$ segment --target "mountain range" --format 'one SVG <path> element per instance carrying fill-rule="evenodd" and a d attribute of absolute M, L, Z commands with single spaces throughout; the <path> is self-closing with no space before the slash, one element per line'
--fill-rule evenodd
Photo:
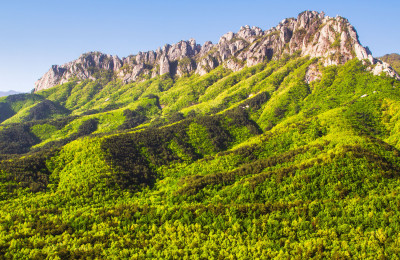
<path fill-rule="evenodd" d="M 284 19 L 277 26 L 265 31 L 257 27 L 244 26 L 236 33 L 230 32 L 222 36 L 218 43 L 198 44 L 192 39 L 123 58 L 96 52 L 87 53 L 64 65 L 55 65 L 36 82 L 34 93 L 0 97 L 0 254 L 7 259 L 89 259 L 196 258 L 200 259 L 339 258 L 391 258 L 399 255 L 400 188 L 400 82 L 393 56 L 374 58 L 368 48 L 361 45 L 355 28 L 344 17 L 330 17 L 314 11 L 304 11 L 295 18 Z"/>
<path fill-rule="evenodd" d="M 20 93 L 15 91 L 9 90 L 11 91 L 0 91 L 0 97 L 12 95 L 17 94 L 18 94 Z"/>
<path fill-rule="evenodd" d="M 376 75 L 384 71 L 400 79 L 397 73 L 385 63 L 372 57 L 371 52 L 360 44 L 355 28 L 351 25 L 347 19 L 338 16 L 334 18 L 327 16 L 323 13 L 305 11 L 296 18 L 283 19 L 277 26 L 265 31 L 257 27 L 243 26 L 237 33 L 229 32 L 222 36 L 217 44 L 212 44 L 209 40 L 202 46 L 193 39 L 171 45 L 167 44 L 155 51 L 142 52 L 121 59 L 115 56 L 94 52 L 83 54 L 76 60 L 60 66 L 55 65 L 40 79 L 35 84 L 35 90 L 37 91 L 49 88 L 67 82 L 74 77 L 80 80 L 89 79 L 95 79 L 96 73 L 104 70 L 113 72 L 116 78 L 120 79 L 125 83 L 151 78 L 168 73 L 172 76 L 181 76 L 194 72 L 199 75 L 204 75 L 221 64 L 233 71 L 238 71 L 246 66 L 250 67 L 272 59 L 278 59 L 284 54 L 292 55 L 298 52 L 301 56 L 318 57 L 324 57 L 324 65 L 342 64 L 354 58 L 362 60 L 367 59 L 374 67 L 374 74 Z"/>

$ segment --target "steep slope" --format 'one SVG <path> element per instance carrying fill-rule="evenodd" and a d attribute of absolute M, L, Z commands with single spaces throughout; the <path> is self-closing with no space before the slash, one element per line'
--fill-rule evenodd
<path fill-rule="evenodd" d="M 162 48 L 153 51 L 143 52 L 121 59 L 115 56 L 94 52 L 83 54 L 76 60 L 60 66 L 55 65 L 40 79 L 35 84 L 35 92 L 68 82 L 71 78 L 86 79 L 95 79 L 104 74 L 108 77 L 117 77 L 125 83 L 151 78 L 168 73 L 172 75 L 182 76 L 194 72 L 200 75 L 204 75 L 221 64 L 235 72 L 246 66 L 252 66 L 273 59 L 278 59 L 284 54 L 292 55 L 298 51 L 302 56 L 323 57 L 325 65 L 342 64 L 356 57 L 361 60 L 368 59 L 371 64 L 376 64 L 373 71 L 376 75 L 383 71 L 400 79 L 397 73 L 387 64 L 373 58 L 369 50 L 360 44 L 355 28 L 351 25 L 347 19 L 338 16 L 334 18 L 327 16 L 323 13 L 306 11 L 298 15 L 297 19 L 293 18 L 285 19 L 275 27 L 265 31 L 257 27 L 244 26 L 236 33 L 230 32 L 222 36 L 217 44 L 207 42 L 202 46 L 197 44 L 195 40 L 184 41 L 171 45 L 167 44 Z"/>
<path fill-rule="evenodd" d="M 80 138 L 55 151 L 47 150 L 1 163 L 2 174 L 0 223 L 1 251 L 5 256 L 19 258 L 26 256 L 41 258 L 48 257 L 132 258 L 236 257 L 240 258 L 267 257 L 307 258 L 312 257 L 388 257 L 398 254 L 397 238 L 400 231 L 396 224 L 400 218 L 398 208 L 399 166 L 398 110 L 400 103 L 399 82 L 391 78 L 373 75 L 365 70 L 366 66 L 357 60 L 351 61 L 342 66 L 333 66 L 322 69 L 321 79 L 307 85 L 304 80 L 310 61 L 299 59 L 289 60 L 269 75 L 270 67 L 259 68 L 243 79 L 242 70 L 218 81 L 225 88 L 214 87 L 204 102 L 227 90 L 233 93 L 242 85 L 260 93 L 233 104 L 232 108 L 216 115 L 188 117 L 171 125 L 110 135 Z M 234 77 L 238 80 L 237 84 L 228 85 Z M 95 113 L 84 118 L 96 118 Z"/>
<path fill-rule="evenodd" d="M 390 64 L 390 66 L 397 71 L 400 71 L 400 55 L 396 53 L 391 53 L 393 54 L 387 54 L 379 58 L 381 60 L 389 64 Z"/>
<path fill-rule="evenodd" d="M 75 77 L 62 84 L 31 94 L 13 96 L 0 99 L 0 110 L 10 112 L 0 127 L 0 254 L 5 258 L 28 259 L 84 259 L 202 258 L 262 259 L 277 258 L 393 258 L 399 254 L 400 220 L 399 200 L 400 168 L 400 81 L 384 73 L 375 74 L 370 71 L 377 67 L 344 51 L 343 57 L 349 58 L 332 65 L 337 57 L 304 55 L 298 51 L 290 54 L 279 48 L 279 39 L 276 45 L 277 55 L 237 70 L 227 64 L 231 60 L 235 62 L 247 50 L 242 51 L 234 58 L 228 58 L 206 74 L 194 73 L 175 77 L 169 73 L 127 83 L 113 74 L 112 67 L 103 67 L 93 79 Z M 311 23 L 301 17 L 313 15 L 315 21 L 325 19 L 322 14 L 307 11 L 296 18 L 281 22 L 289 28 Z M 343 18 L 328 18 L 326 22 L 339 23 Z M 44 106 L 49 113 L 38 113 L 37 106 Z"/>

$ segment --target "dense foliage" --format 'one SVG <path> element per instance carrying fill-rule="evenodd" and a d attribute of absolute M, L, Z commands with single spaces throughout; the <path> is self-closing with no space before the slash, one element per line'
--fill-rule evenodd
<path fill-rule="evenodd" d="M 31 147 L 35 144 L 39 143 L 39 139 L 31 132 L 28 125 L 24 124 L 14 125 L 8 126 L 2 129 L 0 133 L 0 154 L 20 154 L 27 153 Z"/>
<path fill-rule="evenodd" d="M 400 83 L 392 78 L 372 75 L 360 61 L 352 60 L 341 66 L 324 67 L 315 59 L 284 56 L 279 61 L 271 61 L 235 72 L 219 67 L 204 76 L 188 75 L 174 79 L 167 75 L 135 83 L 123 84 L 106 71 L 92 71 L 95 81 L 74 81 L 34 94 L 19 95 L 0 99 L 0 192 L 0 255 L 6 259 L 141 259 L 146 258 L 177 259 L 226 259 L 393 258 L 400 254 L 400 133 Z M 321 74 L 317 80 L 306 84 L 304 79 L 310 65 L 316 65 Z"/>
<path fill-rule="evenodd" d="M 44 100 L 36 105 L 30 109 L 29 114 L 25 119 L 29 121 L 34 120 L 40 120 L 48 118 L 55 114 L 62 114 L 60 115 L 68 114 L 69 111 L 63 107 L 53 102 L 48 100 Z"/>
<path fill-rule="evenodd" d="M 147 119 L 147 117 L 141 113 L 144 109 L 140 106 L 136 111 L 134 110 L 130 110 L 128 109 L 124 110 L 125 121 L 124 122 L 119 128 L 120 129 L 129 129 L 134 128 L 140 125 L 146 121 Z"/>

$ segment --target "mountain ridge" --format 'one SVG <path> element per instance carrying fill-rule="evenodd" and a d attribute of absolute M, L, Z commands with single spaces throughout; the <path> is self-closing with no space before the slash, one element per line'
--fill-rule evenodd
<path fill-rule="evenodd" d="M 122 58 L 97 52 L 91 52 L 83 54 L 76 60 L 60 66 L 56 64 L 36 82 L 34 90 L 38 91 L 68 82 L 71 78 L 86 79 L 94 79 L 96 73 L 106 70 L 113 73 L 115 77 L 127 83 L 155 77 L 167 73 L 173 76 L 181 76 L 193 73 L 204 75 L 221 64 L 235 71 L 258 64 L 266 60 L 277 59 L 286 54 L 291 55 L 296 52 L 300 52 L 302 56 L 319 57 L 324 60 L 324 65 L 343 64 L 347 61 L 356 58 L 363 60 L 368 60 L 371 65 L 369 69 L 376 75 L 384 72 L 393 77 L 400 79 L 399 75 L 386 63 L 374 58 L 368 48 L 361 45 L 356 30 L 347 19 L 339 16 L 333 17 L 325 16 L 324 12 L 319 13 L 315 11 L 304 11 L 295 18 L 287 18 L 281 21 L 277 26 L 265 31 L 258 27 L 242 26 L 237 33 L 229 32 L 222 36 L 217 44 L 207 41 L 203 45 L 197 44 L 195 40 L 181 41 L 172 45 L 167 44 L 155 51 L 139 52 L 135 55 Z"/>
<path fill-rule="evenodd" d="M 8 91 L 0 91 L 0 97 L 12 95 L 19 94 L 21 93 L 16 91 L 10 90 Z"/>

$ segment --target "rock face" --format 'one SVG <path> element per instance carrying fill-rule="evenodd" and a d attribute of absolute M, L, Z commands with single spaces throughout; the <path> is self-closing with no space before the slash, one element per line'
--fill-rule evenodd
<path fill-rule="evenodd" d="M 44 76 L 35 83 L 35 91 L 46 89 L 56 85 L 66 83 L 70 79 L 75 77 L 79 79 L 94 79 L 93 74 L 100 70 L 100 69 L 117 71 L 117 70 L 121 69 L 123 62 L 116 56 L 108 55 L 97 52 L 93 52 L 89 53 L 83 54 L 76 60 L 60 66 L 54 64 L 51 69 L 43 75 Z"/>
<path fill-rule="evenodd" d="M 382 61 L 386 62 L 394 69 L 398 72 L 400 72 L 400 55 L 395 53 L 391 53 L 393 54 L 387 54 L 379 58 L 378 59 Z"/>
<path fill-rule="evenodd" d="M 243 26 L 237 33 L 229 32 L 222 36 L 216 45 L 208 41 L 201 47 L 193 38 L 188 41 L 182 41 L 172 45 L 167 45 L 154 51 L 143 52 L 121 59 L 115 56 L 94 52 L 83 54 L 76 60 L 60 66 L 55 65 L 40 79 L 35 84 L 35 91 L 46 89 L 66 82 L 72 78 L 85 79 L 94 79 L 95 73 L 104 70 L 112 71 L 115 76 L 127 83 L 168 73 L 172 75 L 182 76 L 194 72 L 202 76 L 221 64 L 235 72 L 246 66 L 252 66 L 268 60 L 279 59 L 282 55 L 298 53 L 303 56 L 318 57 L 323 61 L 324 65 L 335 65 L 342 64 L 354 58 L 368 61 L 371 65 L 370 69 L 375 75 L 384 72 L 393 77 L 400 79 L 399 75 L 386 63 L 374 58 L 368 48 L 362 46 L 358 38 L 357 32 L 347 19 L 339 16 L 333 18 L 314 11 L 306 11 L 299 14 L 297 18 L 284 19 L 277 26 L 265 31 L 257 27 Z M 317 77 L 311 68 L 307 81 Z"/>

